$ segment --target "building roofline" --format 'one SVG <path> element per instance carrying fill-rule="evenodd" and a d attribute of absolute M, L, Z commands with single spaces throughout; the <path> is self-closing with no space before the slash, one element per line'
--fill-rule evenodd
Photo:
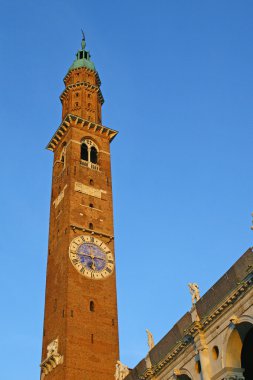
<path fill-rule="evenodd" d="M 145 359 L 142 359 L 131 371 L 125 380 L 146 380 L 150 379 L 157 374 L 193 341 L 194 336 L 201 330 L 207 329 L 215 320 L 241 297 L 241 295 L 249 291 L 253 285 L 253 253 L 252 248 L 249 248 L 210 289 L 206 292 L 194 306 L 200 319 L 199 321 L 193 321 L 189 312 L 186 313 L 173 327 L 149 352 L 150 361 L 152 366 L 147 368 Z"/>

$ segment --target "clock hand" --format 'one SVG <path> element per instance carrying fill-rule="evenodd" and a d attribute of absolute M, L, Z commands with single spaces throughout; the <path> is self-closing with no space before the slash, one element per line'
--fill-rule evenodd
<path fill-rule="evenodd" d="M 93 254 L 88 254 L 90 255 L 83 253 L 78 253 L 79 255 L 89 257 L 91 258 L 92 262 L 90 266 L 92 270 L 96 270 L 96 265 L 94 260 L 95 258 L 97 259 Z M 98 259 L 102 260 L 99 258 Z"/>
<path fill-rule="evenodd" d="M 93 259 L 95 256 L 94 256 L 90 254 L 82 253 L 78 253 L 78 255 L 85 256 L 89 257 Z"/>
<path fill-rule="evenodd" d="M 106 260 L 100 257 L 89 254 L 90 255 L 83 253 L 78 253 L 78 255 L 90 257 L 90 258 L 95 259 L 93 258 L 98 259 L 104 261 Z"/>
<path fill-rule="evenodd" d="M 96 269 L 94 261 L 94 257 L 92 255 L 88 255 L 84 253 L 78 253 L 78 255 L 85 256 L 91 258 L 92 262 L 90 268 L 91 266 L 91 269 L 95 270 Z"/>

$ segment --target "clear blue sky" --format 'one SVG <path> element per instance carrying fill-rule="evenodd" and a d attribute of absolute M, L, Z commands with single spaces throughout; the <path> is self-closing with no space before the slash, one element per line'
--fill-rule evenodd
<path fill-rule="evenodd" d="M 180 0 L 74 1 L 2 0 L 1 5 L 0 41 L 1 57 L 0 64 L 1 158 L 1 236 L 0 245 L 2 261 L 0 279 L 1 298 L 0 335 L 1 380 L 32 380 L 39 379 L 48 229 L 49 203 L 51 180 L 52 153 L 44 149 L 61 120 L 61 105 L 58 97 L 63 89 L 62 80 L 80 45 L 82 27 L 85 31 L 88 46 L 100 75 L 105 102 L 103 109 L 103 124 L 121 132 L 112 144 L 112 157 L 121 361 L 133 367 L 147 352 L 145 328 L 152 330 L 156 343 L 191 306 L 187 285 L 189 281 L 198 281 L 202 294 L 252 245 L 251 214 L 253 210 L 252 143 L 253 107 L 253 2 L 249 0 Z"/>

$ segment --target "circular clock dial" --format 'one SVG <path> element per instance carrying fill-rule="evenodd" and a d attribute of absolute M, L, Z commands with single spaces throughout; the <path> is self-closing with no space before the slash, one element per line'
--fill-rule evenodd
<path fill-rule="evenodd" d="M 69 251 L 70 260 L 79 273 L 88 278 L 95 279 L 102 279 L 107 277 L 113 273 L 114 267 L 114 261 L 113 256 L 110 250 L 105 243 L 98 239 L 94 237 L 86 235 L 82 235 L 73 239 L 70 244 Z"/>

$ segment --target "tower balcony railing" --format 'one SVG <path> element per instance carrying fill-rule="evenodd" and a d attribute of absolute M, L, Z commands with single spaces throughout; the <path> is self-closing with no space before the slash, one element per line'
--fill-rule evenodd
<path fill-rule="evenodd" d="M 83 160 L 81 158 L 80 163 L 80 165 L 86 167 L 87 167 L 93 170 L 99 171 L 99 165 L 97 164 L 95 164 L 89 161 Z"/>

